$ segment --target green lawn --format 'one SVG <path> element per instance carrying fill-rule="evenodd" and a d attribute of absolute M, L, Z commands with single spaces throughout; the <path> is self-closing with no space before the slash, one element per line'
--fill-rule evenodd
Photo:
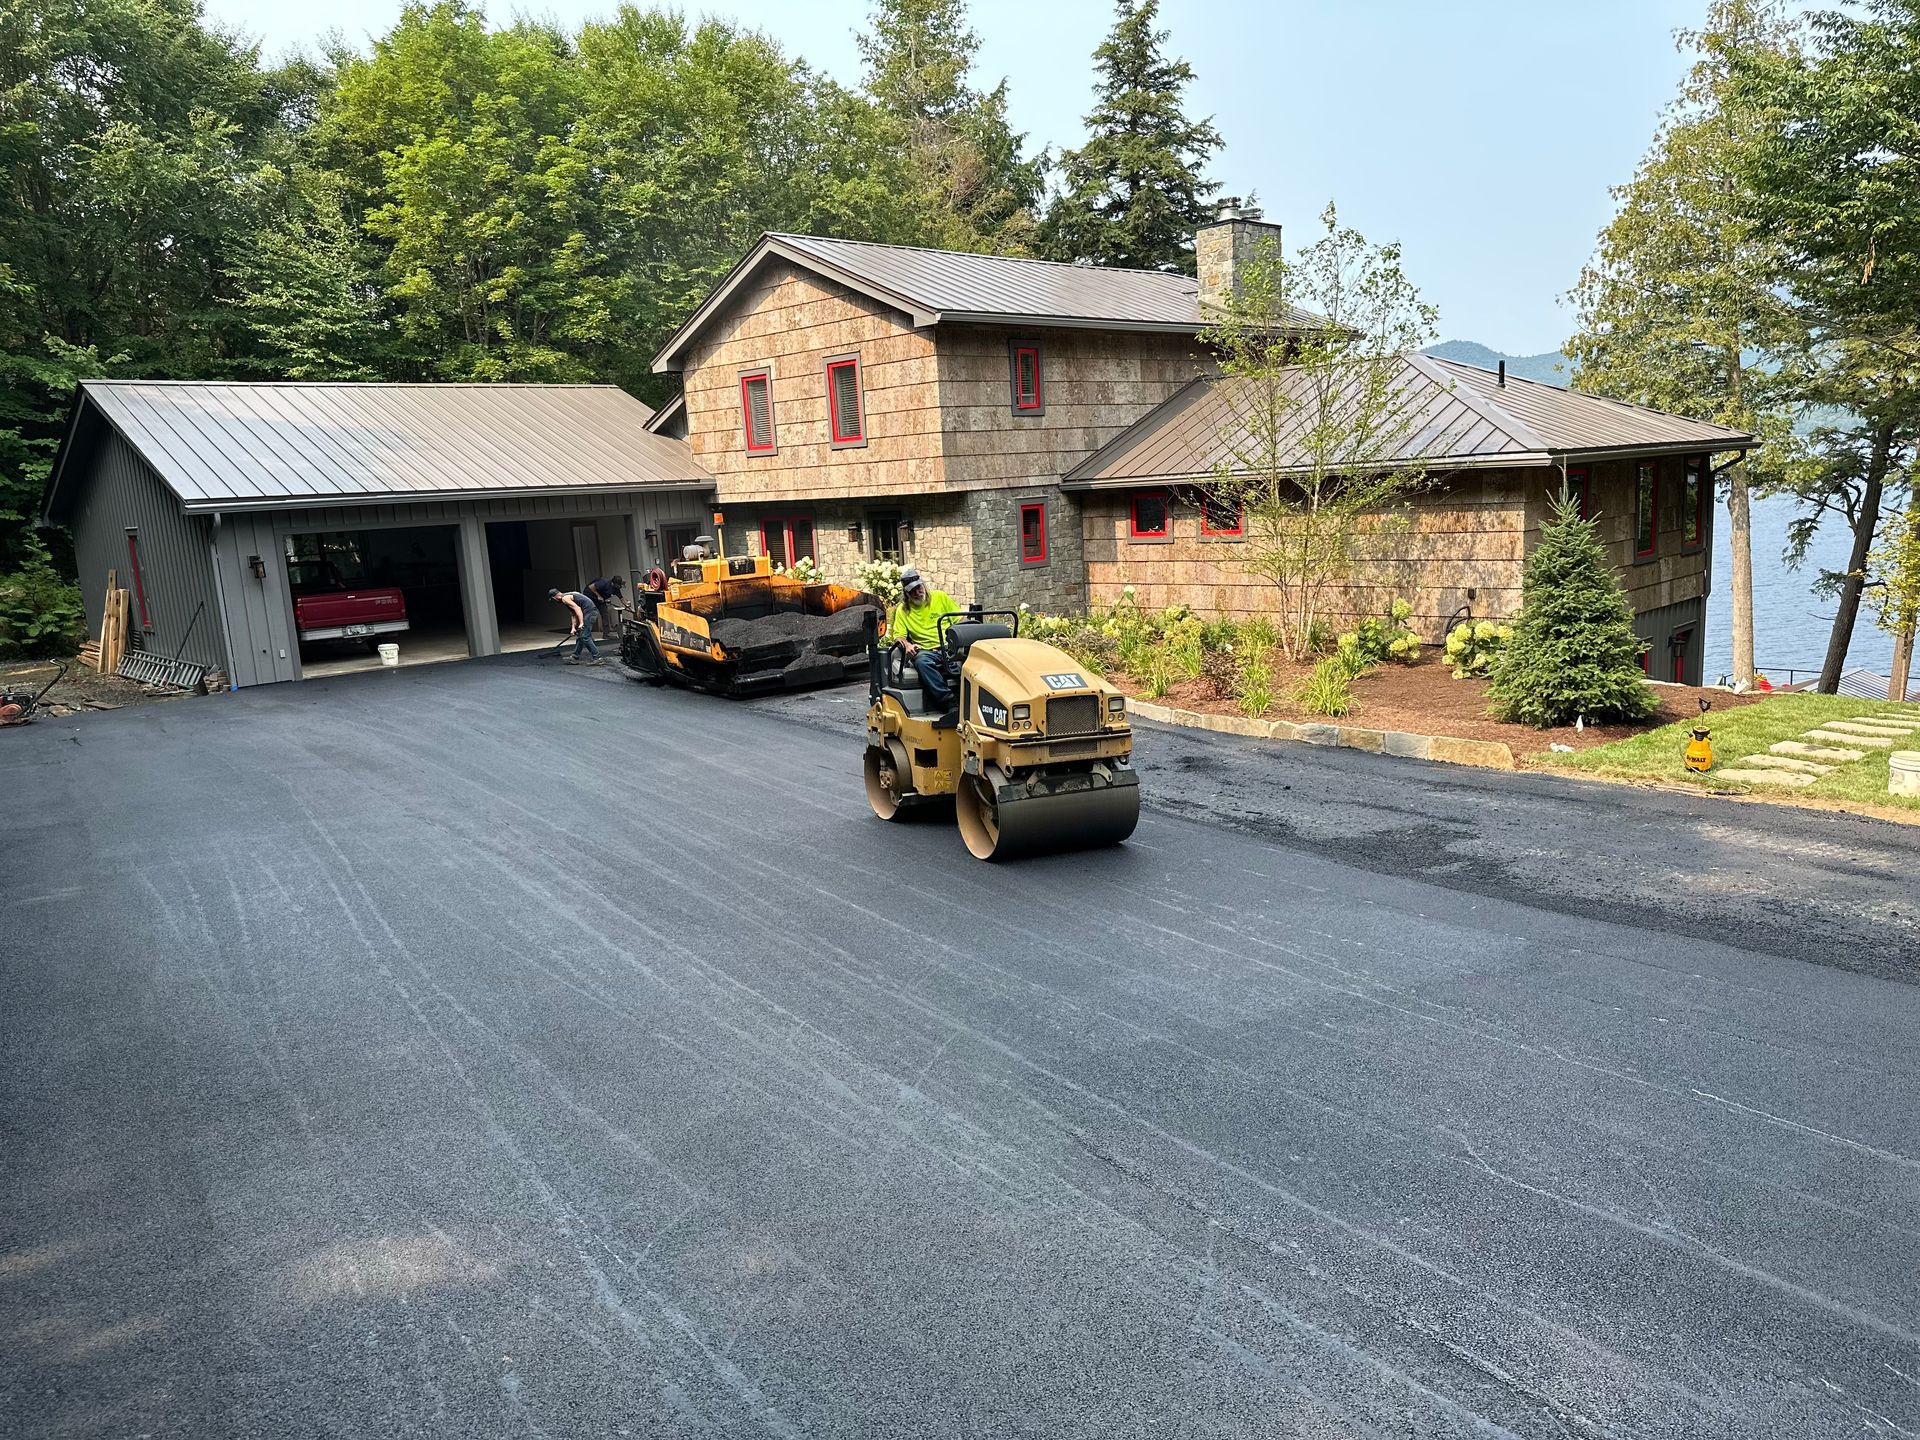
<path fill-rule="evenodd" d="M 1899 705 L 1837 696 L 1792 694 L 1709 714 L 1705 722 L 1712 730 L 1716 772 L 1703 777 L 1685 771 L 1682 760 L 1692 724 L 1672 724 L 1632 738 L 1573 754 L 1546 754 L 1535 758 L 1558 768 L 1633 779 L 1688 782 L 1718 789 L 1746 788 L 1717 779 L 1719 770 L 1736 767 L 1739 758 L 1767 751 L 1774 742 L 1796 739 L 1823 723 L 1895 712 L 1920 724 L 1920 704 Z M 1920 800 L 1888 795 L 1889 750 L 1860 746 L 1869 752 L 1863 760 L 1840 763 L 1834 771 L 1804 788 L 1753 787 L 1756 794 L 1811 797 L 1920 810 Z M 1920 751 L 1920 732 L 1897 744 L 1895 749 Z"/>

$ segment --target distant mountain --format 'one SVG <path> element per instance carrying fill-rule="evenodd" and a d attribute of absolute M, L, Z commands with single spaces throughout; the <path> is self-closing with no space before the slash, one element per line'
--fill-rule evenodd
<path fill-rule="evenodd" d="M 1570 385 L 1573 367 L 1564 355 L 1557 351 L 1525 356 L 1507 355 L 1476 342 L 1450 339 L 1425 348 L 1423 353 L 1440 358 L 1494 371 L 1502 360 L 1506 362 L 1508 373 L 1517 377 L 1563 387 Z"/>

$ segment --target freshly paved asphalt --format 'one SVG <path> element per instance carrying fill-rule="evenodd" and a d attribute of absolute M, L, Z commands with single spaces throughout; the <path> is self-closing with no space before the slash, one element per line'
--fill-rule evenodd
<path fill-rule="evenodd" d="M 882 825 L 858 787 L 857 694 L 735 706 L 524 659 L 360 676 L 36 725 L 0 737 L 0 1434 L 65 1436 L 428 1435 L 1858 1436 L 1920 1429 L 1920 828 L 1142 729 L 1147 815 L 1125 848 L 995 867 L 974 863 L 943 824 Z"/>

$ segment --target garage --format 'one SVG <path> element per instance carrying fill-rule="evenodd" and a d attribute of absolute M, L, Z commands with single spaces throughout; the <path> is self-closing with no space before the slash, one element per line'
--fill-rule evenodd
<path fill-rule="evenodd" d="M 613 386 L 252 384 L 92 380 L 82 384 L 50 488 L 45 520 L 71 528 L 90 625 L 97 629 L 107 570 L 139 575 L 139 646 L 205 664 L 235 687 L 554 646 L 566 634 L 566 612 L 545 597 L 549 588 L 576 589 L 603 574 L 633 581 L 700 529 L 714 484 L 684 441 L 645 430 L 649 408 Z"/>

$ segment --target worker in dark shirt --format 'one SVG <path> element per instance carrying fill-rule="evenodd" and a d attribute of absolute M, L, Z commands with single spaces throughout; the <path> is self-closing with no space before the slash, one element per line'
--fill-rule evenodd
<path fill-rule="evenodd" d="M 622 599 L 623 582 L 619 577 L 595 578 L 587 587 L 587 592 L 594 600 L 601 624 L 601 635 L 607 638 L 612 638 L 612 606 Z"/>
<path fill-rule="evenodd" d="M 592 596 L 582 591 L 563 591 L 553 587 L 549 591 L 549 599 L 560 603 L 570 612 L 571 628 L 567 638 L 576 642 L 573 652 L 568 658 L 568 663 L 577 663 L 583 655 L 589 657 L 588 664 L 599 665 L 603 662 L 591 636 L 592 618 L 597 604 Z"/>

